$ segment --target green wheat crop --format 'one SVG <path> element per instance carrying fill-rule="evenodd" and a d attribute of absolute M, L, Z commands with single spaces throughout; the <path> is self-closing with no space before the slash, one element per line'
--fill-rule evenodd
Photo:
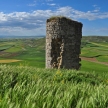
<path fill-rule="evenodd" d="M 102 77 L 98 75 L 94 74 L 96 73 L 92 74 L 85 72 L 81 72 L 73 70 L 66 70 L 46 69 L 42 69 L 31 67 L 18 66 L 14 66 L 0 65 L 0 108 L 108 108 L 108 81 Z"/>

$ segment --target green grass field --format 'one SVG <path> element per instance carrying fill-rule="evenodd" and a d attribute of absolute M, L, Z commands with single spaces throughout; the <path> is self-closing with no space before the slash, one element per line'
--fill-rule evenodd
<path fill-rule="evenodd" d="M 45 39 L 37 39 L 39 40 L 35 39 L 10 39 L 12 40 L 7 40 L 7 43 L 6 40 L 0 43 L 1 44 L 0 46 L 2 49 L 6 46 L 14 45 L 15 46 L 6 49 L 0 53 L 0 59 L 2 60 L 13 59 L 20 60 L 22 61 L 11 63 L 11 62 L 7 64 L 12 65 L 17 65 L 21 66 L 20 65 L 28 66 L 43 67 L 44 69 L 45 65 Z M 2 62 L 1 64 L 3 64 Z"/>
<path fill-rule="evenodd" d="M 45 69 L 45 38 L 39 39 L 20 39 L 0 40 L 0 49 L 4 51 L 0 51 L 0 108 L 108 108 L 108 66 L 104 63 L 108 63 L 108 50 L 107 46 L 108 46 L 107 37 L 103 37 L 106 39 L 100 38 L 95 37 L 93 38 L 87 37 L 82 38 L 81 53 L 80 57 L 86 57 L 81 62 L 82 65 L 79 71 L 73 70 L 69 70 L 63 69 L 59 70 L 55 69 Z M 3 61 L 8 62 L 6 63 L 2 63 Z M 13 62 L 10 60 L 16 61 L 18 62 Z M 91 59 L 91 61 L 90 60 L 86 59 Z M 92 61 L 93 58 L 94 61 Z M 20 61 L 17 60 L 22 60 Z"/>
<path fill-rule="evenodd" d="M 108 73 L 105 73 L 106 75 L 102 72 L 98 74 L 94 72 L 92 73 L 79 71 L 71 70 L 66 70 L 48 69 L 31 67 L 25 66 L 27 67 L 21 66 L 14 66 L 0 65 L 0 108 L 108 108 Z"/>
<path fill-rule="evenodd" d="M 45 68 L 45 38 L 40 38 L 42 39 L 13 39 L 2 41 L 1 40 L 0 47 L 2 49 L 6 49 L 0 53 L 0 60 L 15 59 L 16 61 L 18 60 L 22 60 L 17 62 L 11 62 L 7 64 L 12 65 L 16 65 L 21 66 L 19 65 L 28 66 L 33 66 L 39 68 Z M 102 62 L 108 62 L 108 46 L 107 37 L 101 38 L 103 37 L 84 37 L 82 38 L 81 53 L 80 57 L 95 58 L 97 61 Z M 82 60 L 81 64 L 82 64 L 81 70 L 92 71 L 106 71 L 108 70 L 108 66 L 101 64 L 87 61 L 83 60 Z M 3 64 L 5 63 L 0 63 Z M 101 68 L 104 67 L 106 68 Z"/>

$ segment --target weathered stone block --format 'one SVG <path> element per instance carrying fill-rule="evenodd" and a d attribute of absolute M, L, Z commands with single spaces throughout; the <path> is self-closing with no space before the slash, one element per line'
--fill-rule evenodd
<path fill-rule="evenodd" d="M 81 65 L 79 62 L 82 60 L 79 57 L 80 51 L 81 53 L 80 49 L 82 34 L 82 23 L 75 21 L 72 20 L 65 17 L 52 17 L 54 18 L 47 19 L 46 26 L 46 68 L 58 68 L 75 69 L 79 69 Z"/>

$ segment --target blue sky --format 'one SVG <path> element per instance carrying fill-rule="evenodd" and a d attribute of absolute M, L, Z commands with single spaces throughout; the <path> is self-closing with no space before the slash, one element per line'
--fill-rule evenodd
<path fill-rule="evenodd" d="M 84 23 L 83 24 L 83 28 L 82 35 L 101 35 L 108 36 L 108 0 L 0 0 L 0 35 L 5 35 L 24 36 L 34 36 L 45 35 L 46 33 L 46 19 L 47 19 L 52 16 L 59 15 L 65 16 L 77 21 Z"/>

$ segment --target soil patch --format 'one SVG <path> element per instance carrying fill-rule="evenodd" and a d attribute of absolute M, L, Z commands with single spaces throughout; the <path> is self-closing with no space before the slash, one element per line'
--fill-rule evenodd
<path fill-rule="evenodd" d="M 106 65 L 108 66 L 108 62 L 100 62 L 95 58 L 82 57 L 80 58 L 83 60 L 84 60 L 97 63 L 101 64 Z"/>

